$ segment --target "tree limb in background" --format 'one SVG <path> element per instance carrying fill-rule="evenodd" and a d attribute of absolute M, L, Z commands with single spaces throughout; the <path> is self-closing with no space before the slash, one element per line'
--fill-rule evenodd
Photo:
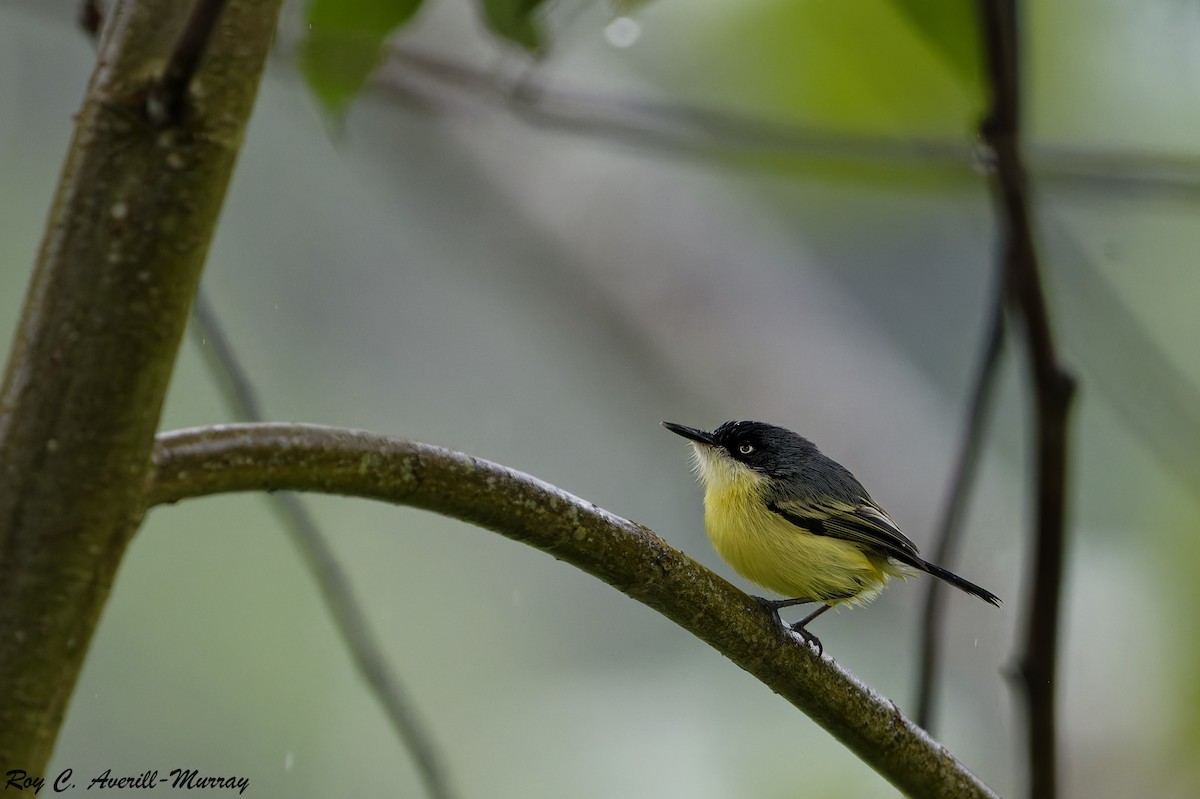
<path fill-rule="evenodd" d="M 399 45 L 389 45 L 387 60 L 372 80 L 377 90 L 421 109 L 445 113 L 480 107 L 501 107 L 528 124 L 552 130 L 614 141 L 679 155 L 707 157 L 740 153 L 822 158 L 899 167 L 935 168 L 974 177 L 979 173 L 979 152 L 960 139 L 856 135 L 661 98 L 647 98 L 556 88 L 530 78 L 515 83 L 507 82 L 493 70 L 480 68 Z M 1029 162 L 1040 179 L 1057 184 L 1106 192 L 1133 192 L 1191 200 L 1200 199 L 1200 160 L 1191 157 L 1122 150 L 1083 149 L 1043 144 L 1031 148 Z"/>
<path fill-rule="evenodd" d="M 278 492 L 268 498 L 307 564 L 357 669 L 381 704 L 396 734 L 407 748 L 428 793 L 434 799 L 450 799 L 454 794 L 439 751 L 403 685 L 378 644 L 351 582 L 312 515 L 295 494 Z M 241 364 L 204 292 L 199 291 L 193 310 L 194 332 L 234 416 L 245 422 L 263 421 L 264 415 L 251 380 Z"/>
<path fill-rule="evenodd" d="M 935 538 L 932 561 L 948 567 L 953 566 L 956 543 L 982 451 L 982 444 L 991 407 L 997 370 L 1003 350 L 1005 335 L 1005 294 L 1002 276 L 995 288 L 990 319 L 973 387 L 959 451 Z M 943 602 L 942 581 L 933 580 L 927 582 L 921 628 L 921 646 L 918 671 L 916 722 L 925 729 L 933 731 L 934 689 L 937 682 L 940 653 L 939 646 L 945 607 Z"/>
<path fill-rule="evenodd" d="M 593 575 L 662 614 L 714 647 L 805 713 L 907 795 L 926 797 L 995 797 L 993 792 L 895 707 L 836 664 L 793 639 L 782 643 L 770 618 L 753 598 L 669 546 L 649 529 L 616 516 L 540 480 L 493 463 L 442 448 L 364 432 L 307 425 L 265 424 L 222 426 L 160 434 L 154 456 L 154 470 L 145 487 L 147 504 L 159 505 L 205 495 L 239 491 L 309 491 L 361 497 L 420 508 L 479 525 L 546 552 Z"/>
<path fill-rule="evenodd" d="M 1064 554 L 1067 481 L 1067 418 L 1075 382 L 1060 362 L 1053 339 L 1033 238 L 1026 175 L 1020 154 L 1020 102 L 1018 14 L 1016 0 L 980 0 L 990 111 L 981 128 L 981 135 L 995 156 L 994 185 L 1005 269 L 1007 302 L 1023 326 L 1036 407 L 1036 509 L 1032 585 L 1025 642 L 1015 669 L 1026 703 L 1030 791 L 1031 799 L 1053 799 L 1057 791 L 1057 768 L 1055 712 L 1061 590 Z"/>

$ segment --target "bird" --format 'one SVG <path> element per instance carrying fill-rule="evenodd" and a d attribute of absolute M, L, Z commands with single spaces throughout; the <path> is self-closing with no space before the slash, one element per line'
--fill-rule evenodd
<path fill-rule="evenodd" d="M 861 605 L 878 595 L 892 576 L 907 577 L 922 571 L 998 607 L 1001 600 L 993 593 L 921 557 L 917 547 L 847 468 L 821 453 L 814 443 L 789 429 L 757 421 L 727 421 L 710 432 L 664 420 L 663 427 L 691 442 L 696 470 L 705 490 L 705 527 L 714 549 L 741 577 L 786 599 L 755 598 L 767 611 L 781 637 L 789 629 L 823 655 L 822 642 L 806 626 L 829 609 L 842 604 Z M 784 623 L 779 613 L 782 608 L 820 602 L 822 606 L 791 626 Z"/>

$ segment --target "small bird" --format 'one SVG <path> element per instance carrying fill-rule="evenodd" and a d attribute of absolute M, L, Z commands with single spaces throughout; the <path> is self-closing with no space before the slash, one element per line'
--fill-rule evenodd
<path fill-rule="evenodd" d="M 788 599 L 776 600 L 754 597 L 770 613 L 780 634 L 786 629 L 778 610 L 795 605 L 818 602 L 824 605 L 789 628 L 823 652 L 820 640 L 805 627 L 835 604 L 863 604 L 879 594 L 890 576 L 908 576 L 920 570 L 998 607 L 1000 599 L 985 589 L 921 557 L 916 546 L 847 469 L 821 453 L 811 441 L 785 428 L 754 421 L 729 421 L 709 432 L 665 421 L 663 427 L 691 441 L 697 472 L 705 487 L 705 523 L 710 540 L 719 555 L 746 579 Z"/>

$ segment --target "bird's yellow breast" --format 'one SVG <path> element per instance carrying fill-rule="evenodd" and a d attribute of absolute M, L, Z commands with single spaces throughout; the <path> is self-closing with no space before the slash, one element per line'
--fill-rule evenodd
<path fill-rule="evenodd" d="M 740 465 L 710 464 L 707 469 L 702 462 L 701 469 L 705 484 L 705 520 L 708 535 L 716 551 L 742 576 L 758 585 L 787 598 L 806 598 L 831 604 L 866 601 L 875 596 L 893 571 L 884 557 L 866 552 L 857 544 L 837 538 L 809 533 L 769 509 L 765 499 L 768 478 Z"/>

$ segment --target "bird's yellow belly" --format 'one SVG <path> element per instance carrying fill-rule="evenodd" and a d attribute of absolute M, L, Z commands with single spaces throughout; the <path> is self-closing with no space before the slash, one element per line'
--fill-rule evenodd
<path fill-rule="evenodd" d="M 728 486 L 722 491 L 707 490 L 705 498 L 705 518 L 708 535 L 718 554 L 742 576 L 760 586 L 787 598 L 805 598 L 830 604 L 867 601 L 878 593 L 893 570 L 885 557 L 868 553 L 858 545 L 841 539 L 808 533 L 767 508 L 752 486 Z"/>

